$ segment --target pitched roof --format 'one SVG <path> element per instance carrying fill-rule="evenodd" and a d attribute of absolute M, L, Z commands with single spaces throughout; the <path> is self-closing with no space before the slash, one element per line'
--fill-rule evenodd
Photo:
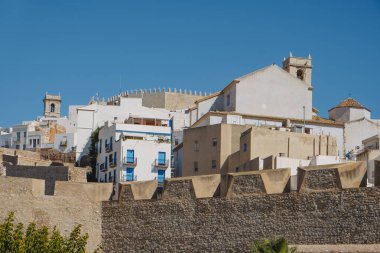
<path fill-rule="evenodd" d="M 347 108 L 345 107 L 352 108 L 365 109 L 369 111 L 371 111 L 370 110 L 362 105 L 357 101 L 354 99 L 350 97 L 341 102 L 335 107 L 329 110 L 329 111 L 335 108 Z"/>

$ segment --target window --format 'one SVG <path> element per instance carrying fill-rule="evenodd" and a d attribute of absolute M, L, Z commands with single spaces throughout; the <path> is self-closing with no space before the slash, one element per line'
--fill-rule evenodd
<path fill-rule="evenodd" d="M 304 80 L 304 71 L 302 69 L 298 69 L 300 70 L 297 70 L 297 78 L 301 79 L 299 80 Z"/>
<path fill-rule="evenodd" d="M 54 113 L 55 111 L 55 105 L 53 102 L 50 106 L 50 112 Z"/>
<path fill-rule="evenodd" d="M 198 161 L 194 161 L 194 171 L 197 172 L 198 170 Z"/>
<path fill-rule="evenodd" d="M 227 106 L 230 106 L 230 94 L 228 94 L 227 97 Z"/>
<path fill-rule="evenodd" d="M 27 133 L 25 132 L 23 132 L 24 139 L 25 138 L 26 138 Z"/>
<path fill-rule="evenodd" d="M 198 143 L 197 139 L 195 142 L 194 140 L 194 151 L 199 151 Z"/>
<path fill-rule="evenodd" d="M 40 143 L 40 139 L 37 139 L 37 145 L 41 144 Z"/>
<path fill-rule="evenodd" d="M 212 167 L 213 169 L 216 168 L 216 160 L 212 160 Z"/>
<path fill-rule="evenodd" d="M 113 182 L 116 182 L 116 170 L 114 170 L 113 177 Z"/>
<path fill-rule="evenodd" d="M 217 145 L 217 138 L 212 138 L 212 146 L 216 147 Z"/>
<path fill-rule="evenodd" d="M 239 167 L 236 167 L 235 171 L 238 172 L 239 172 Z"/>
<path fill-rule="evenodd" d="M 159 152 L 158 155 L 158 165 L 165 165 L 166 163 L 166 153 L 164 152 Z"/>
<path fill-rule="evenodd" d="M 243 152 L 247 152 L 247 144 L 245 142 L 243 145 Z"/>
<path fill-rule="evenodd" d="M 112 175 L 110 170 L 109 172 L 109 180 L 111 183 L 112 179 Z"/>
<path fill-rule="evenodd" d="M 114 152 L 114 165 L 117 165 L 117 154 L 118 153 Z"/>
<path fill-rule="evenodd" d="M 134 168 L 127 168 L 126 171 L 126 181 L 133 181 L 134 179 Z"/>
<path fill-rule="evenodd" d="M 165 170 L 158 170 L 157 180 L 159 184 L 163 184 L 165 179 Z"/>
<path fill-rule="evenodd" d="M 105 159 L 105 169 L 108 169 L 108 156 L 106 156 Z"/>
<path fill-rule="evenodd" d="M 177 138 L 175 140 L 175 145 L 178 145 L 179 142 Z"/>
<path fill-rule="evenodd" d="M 26 150 L 26 144 L 23 144 L 23 150 Z"/>
<path fill-rule="evenodd" d="M 100 139 L 99 142 L 99 153 L 103 152 L 102 151 L 102 139 Z"/>
<path fill-rule="evenodd" d="M 105 173 L 105 182 L 107 182 L 107 173 Z"/>
<path fill-rule="evenodd" d="M 19 132 L 16 133 L 17 137 L 17 141 L 20 141 L 21 137 L 21 133 Z"/>
<path fill-rule="evenodd" d="M 127 152 L 127 156 L 126 160 L 127 158 L 127 163 L 133 164 L 135 159 L 134 156 L 134 150 L 132 150 L 128 149 Z"/>
<path fill-rule="evenodd" d="M 113 137 L 110 137 L 110 148 L 112 151 L 113 143 Z"/>
<path fill-rule="evenodd" d="M 32 139 L 30 139 L 30 147 L 32 144 Z"/>
<path fill-rule="evenodd" d="M 20 145 L 16 145 L 16 149 L 20 149 Z"/>

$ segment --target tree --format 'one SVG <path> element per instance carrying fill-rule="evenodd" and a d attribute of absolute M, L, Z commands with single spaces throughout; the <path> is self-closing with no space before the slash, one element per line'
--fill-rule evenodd
<path fill-rule="evenodd" d="M 84 253 L 88 238 L 88 234 L 81 235 L 81 225 L 75 226 L 69 236 L 65 237 L 60 234 L 59 230 L 55 227 L 49 237 L 49 229 L 45 226 L 38 228 L 35 223 L 30 223 L 24 233 L 24 225 L 20 222 L 14 230 L 14 214 L 12 211 L 1 225 L 0 223 L 0 252 L 5 253 L 39 253 L 43 252 L 50 253 Z"/>
<path fill-rule="evenodd" d="M 279 238 L 277 239 L 266 239 L 259 241 L 254 241 L 251 245 L 251 249 L 252 253 L 295 253 L 297 252 L 296 248 L 289 248 L 288 244 L 284 238 Z"/>
<path fill-rule="evenodd" d="M 90 163 L 92 170 L 91 174 L 89 174 L 87 178 L 89 182 L 93 181 L 97 181 L 96 178 L 96 168 L 98 151 L 97 149 L 97 145 L 96 145 L 99 141 L 99 127 L 92 132 L 90 139 L 91 143 L 89 151 Z"/>

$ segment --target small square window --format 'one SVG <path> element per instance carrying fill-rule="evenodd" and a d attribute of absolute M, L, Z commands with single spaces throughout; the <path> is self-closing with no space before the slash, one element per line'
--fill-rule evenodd
<path fill-rule="evenodd" d="M 217 145 L 217 138 L 212 138 L 212 146 L 216 147 Z"/>
<path fill-rule="evenodd" d="M 216 160 L 212 160 L 212 168 L 216 168 Z"/>
<path fill-rule="evenodd" d="M 194 171 L 197 172 L 198 170 L 198 162 L 196 161 L 194 161 Z"/>

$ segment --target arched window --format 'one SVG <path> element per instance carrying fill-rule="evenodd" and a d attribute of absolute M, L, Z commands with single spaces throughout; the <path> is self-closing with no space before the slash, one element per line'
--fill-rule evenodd
<path fill-rule="evenodd" d="M 50 112 L 55 112 L 55 105 L 53 102 L 50 106 Z"/>
<path fill-rule="evenodd" d="M 302 69 L 298 69 L 300 70 L 297 70 L 297 78 L 302 79 L 300 80 L 304 80 L 304 71 Z"/>

